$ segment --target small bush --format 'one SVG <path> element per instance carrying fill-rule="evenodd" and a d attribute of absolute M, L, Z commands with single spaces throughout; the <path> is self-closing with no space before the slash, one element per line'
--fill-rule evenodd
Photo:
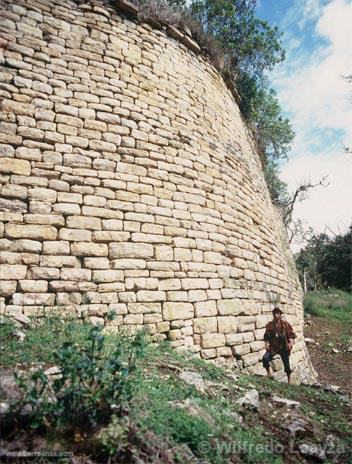
<path fill-rule="evenodd" d="M 112 413 L 121 414 L 132 397 L 133 386 L 131 380 L 131 376 L 136 369 L 138 360 L 143 356 L 146 343 L 146 338 L 144 332 L 139 332 L 133 337 L 121 334 L 113 349 L 108 349 L 107 342 L 107 337 L 102 334 L 103 326 L 91 326 L 87 338 L 87 343 L 82 345 L 66 340 L 55 355 L 55 360 L 61 374 L 51 383 L 42 369 L 38 369 L 31 377 L 31 382 L 17 376 L 17 384 L 24 393 L 24 399 L 15 405 L 15 409 L 26 407 L 30 412 L 30 420 L 32 427 L 49 424 L 58 427 L 67 425 L 85 430 L 107 422 Z"/>

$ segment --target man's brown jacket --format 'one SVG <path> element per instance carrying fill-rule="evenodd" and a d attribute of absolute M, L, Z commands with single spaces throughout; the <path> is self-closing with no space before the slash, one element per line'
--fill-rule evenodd
<path fill-rule="evenodd" d="M 274 354 L 280 351 L 280 349 L 286 349 L 290 354 L 291 348 L 289 349 L 288 345 L 290 339 L 296 338 L 296 334 L 295 334 L 291 325 L 286 321 L 282 320 L 275 323 L 275 321 L 270 321 L 266 326 L 266 330 L 264 334 L 264 340 L 269 342 L 269 348 L 272 354 Z M 276 335 L 278 333 L 279 337 Z"/>

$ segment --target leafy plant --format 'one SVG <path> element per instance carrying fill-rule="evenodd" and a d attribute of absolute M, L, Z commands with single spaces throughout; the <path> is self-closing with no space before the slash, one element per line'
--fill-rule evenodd
<path fill-rule="evenodd" d="M 58 427 L 67 424 L 84 430 L 106 422 L 112 413 L 122 413 L 127 404 L 131 400 L 133 389 L 131 378 L 137 367 L 138 360 L 143 356 L 146 342 L 145 333 L 140 331 L 132 338 L 123 333 L 113 350 L 106 350 L 106 336 L 102 334 L 103 327 L 99 325 L 90 327 L 86 345 L 75 344 L 71 341 L 64 342 L 55 357 L 60 373 L 53 382 L 49 382 L 47 375 L 40 369 L 32 375 L 31 382 L 27 383 L 22 379 L 17 378 L 18 385 L 24 392 L 24 398 L 21 405 L 29 405 L 31 413 L 32 427 L 45 422 L 50 423 Z"/>

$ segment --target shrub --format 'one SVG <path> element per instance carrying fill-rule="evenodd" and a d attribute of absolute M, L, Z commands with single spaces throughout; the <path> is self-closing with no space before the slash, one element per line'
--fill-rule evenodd
<path fill-rule="evenodd" d="M 121 414 L 132 396 L 133 390 L 132 375 L 136 369 L 138 361 L 144 354 L 146 339 L 144 332 L 139 332 L 133 337 L 124 334 L 120 335 L 116 345 L 110 350 L 107 344 L 106 337 L 102 332 L 103 326 L 91 326 L 87 339 L 87 345 L 80 345 L 70 341 L 64 342 L 55 357 L 60 373 L 54 381 L 50 382 L 43 369 L 38 369 L 31 377 L 31 382 L 17 376 L 17 384 L 24 393 L 24 399 L 15 405 L 15 409 L 25 406 L 30 409 L 30 420 L 32 427 L 49 424 L 58 427 L 65 425 L 78 427 L 82 430 L 93 428 L 98 424 L 105 424 L 112 413 Z"/>

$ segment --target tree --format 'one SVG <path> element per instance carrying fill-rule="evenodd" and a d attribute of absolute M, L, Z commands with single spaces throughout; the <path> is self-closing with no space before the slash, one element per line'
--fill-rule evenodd
<path fill-rule="evenodd" d="M 331 238 L 325 233 L 315 234 L 309 239 L 307 244 L 295 257 L 300 278 L 302 282 L 305 274 L 307 281 L 308 289 L 317 289 L 330 287 L 334 287 L 350 291 L 351 287 L 352 239 L 352 224 L 346 234 L 338 234 Z"/>

